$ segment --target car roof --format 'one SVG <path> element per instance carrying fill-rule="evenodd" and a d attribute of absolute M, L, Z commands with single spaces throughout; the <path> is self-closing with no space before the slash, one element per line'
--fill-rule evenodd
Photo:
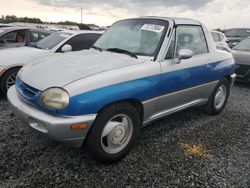
<path fill-rule="evenodd" d="M 222 34 L 224 35 L 225 34 L 221 32 L 216 30 L 212 30 L 209 32 L 212 32 Z"/>
<path fill-rule="evenodd" d="M 22 30 L 20 29 L 26 30 L 30 29 L 31 30 L 39 31 L 47 33 L 52 33 L 52 32 L 47 30 L 31 27 L 16 27 L 10 26 L 12 27 L 5 27 L 1 28 L 1 30 L 6 32 L 9 31 Z"/>
<path fill-rule="evenodd" d="M 13 25 L 10 24 L 0 23 L 0 26 L 12 27 Z"/>
<path fill-rule="evenodd" d="M 200 24 L 202 23 L 197 20 L 189 18 L 185 18 L 173 17 L 165 17 L 151 16 L 148 16 L 144 17 L 140 17 L 143 18 L 148 18 L 159 19 L 166 20 L 170 20 L 174 21 L 176 25 L 186 24 L 191 25 L 202 25 Z"/>
<path fill-rule="evenodd" d="M 250 30 L 250 28 L 229 28 L 231 29 L 226 29 L 223 31 L 232 30 L 237 30 L 241 29 L 246 30 Z"/>

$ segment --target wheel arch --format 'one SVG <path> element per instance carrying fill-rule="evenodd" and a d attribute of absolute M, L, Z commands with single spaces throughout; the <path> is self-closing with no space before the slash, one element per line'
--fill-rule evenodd
<path fill-rule="evenodd" d="M 111 103 L 107 104 L 104 106 L 99 110 L 98 110 L 97 114 L 99 114 L 101 111 L 109 106 L 114 105 L 112 104 L 122 103 L 126 103 L 131 104 L 134 108 L 135 106 L 135 108 L 139 114 L 141 121 L 142 123 L 144 116 L 144 108 L 142 102 L 137 99 L 131 98 L 127 99 L 124 99 L 116 101 L 112 101 Z"/>
<path fill-rule="evenodd" d="M 128 98 L 129 99 L 125 99 L 114 101 L 110 103 L 105 105 L 100 109 L 98 110 L 97 114 L 99 114 L 106 108 L 112 105 L 122 103 L 126 103 L 130 104 L 135 107 L 139 114 L 139 116 L 142 124 L 144 116 L 144 111 L 143 104 L 138 99 Z M 87 140 L 88 137 L 90 132 L 93 127 L 91 126 L 88 132 L 85 140 Z M 85 143 L 84 141 L 83 146 Z"/>
<path fill-rule="evenodd" d="M 20 65 L 19 65 L 17 66 L 9 67 L 5 69 L 5 71 L 1 74 L 0 79 L 5 75 L 8 74 L 6 73 L 10 71 L 11 70 L 16 69 L 20 69 L 24 66 Z"/>
<path fill-rule="evenodd" d="M 0 95 L 6 97 L 6 95 L 8 88 L 7 90 L 5 83 L 7 75 L 8 77 L 8 72 L 9 74 L 11 70 L 16 69 L 21 70 L 19 69 L 23 67 L 21 66 L 14 66 L 16 67 L 12 67 L 7 69 L 1 74 L 0 79 Z"/>
<path fill-rule="evenodd" d="M 236 75 L 234 79 L 232 76 L 233 75 L 227 75 L 223 77 L 229 82 L 230 86 L 230 88 L 232 88 L 235 82 L 236 77 Z"/>

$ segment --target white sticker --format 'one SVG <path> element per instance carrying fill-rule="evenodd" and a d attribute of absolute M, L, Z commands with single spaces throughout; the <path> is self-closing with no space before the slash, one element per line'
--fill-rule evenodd
<path fill-rule="evenodd" d="M 151 24 L 144 24 L 141 28 L 141 30 L 153 31 L 154 32 L 161 33 L 164 29 L 166 27 L 163 26 Z"/>

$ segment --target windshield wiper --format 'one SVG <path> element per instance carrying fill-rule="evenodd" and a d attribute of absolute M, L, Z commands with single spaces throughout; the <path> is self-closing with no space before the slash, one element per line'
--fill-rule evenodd
<path fill-rule="evenodd" d="M 103 51 L 102 48 L 94 46 L 90 47 L 97 50 L 99 50 L 101 53 Z"/>
<path fill-rule="evenodd" d="M 120 53 L 126 54 L 131 56 L 132 57 L 136 58 L 137 59 L 138 59 L 137 55 L 136 55 L 133 53 L 129 51 L 123 49 L 117 48 L 108 48 L 107 51 L 115 52 Z"/>

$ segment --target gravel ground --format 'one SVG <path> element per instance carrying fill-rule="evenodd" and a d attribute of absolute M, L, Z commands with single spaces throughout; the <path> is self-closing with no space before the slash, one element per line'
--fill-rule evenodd
<path fill-rule="evenodd" d="M 123 187 L 167 187 L 250 187 L 250 86 L 237 84 L 232 91 L 230 99 L 225 111 L 218 116 L 214 117 L 208 116 L 200 112 L 199 109 L 193 109 L 176 114 L 156 122 L 152 124 L 143 130 L 136 146 L 125 159 L 116 164 L 110 165 L 103 165 L 91 160 L 83 149 L 73 149 L 59 143 L 51 141 L 36 134 L 26 126 L 19 122 L 15 117 L 11 116 L 7 101 L 3 99 L 0 100 L 0 187 L 112 187 L 116 186 Z M 192 155 L 186 155 L 180 143 L 192 145 L 202 145 L 204 150 L 212 157 L 209 158 L 204 156 Z"/>

